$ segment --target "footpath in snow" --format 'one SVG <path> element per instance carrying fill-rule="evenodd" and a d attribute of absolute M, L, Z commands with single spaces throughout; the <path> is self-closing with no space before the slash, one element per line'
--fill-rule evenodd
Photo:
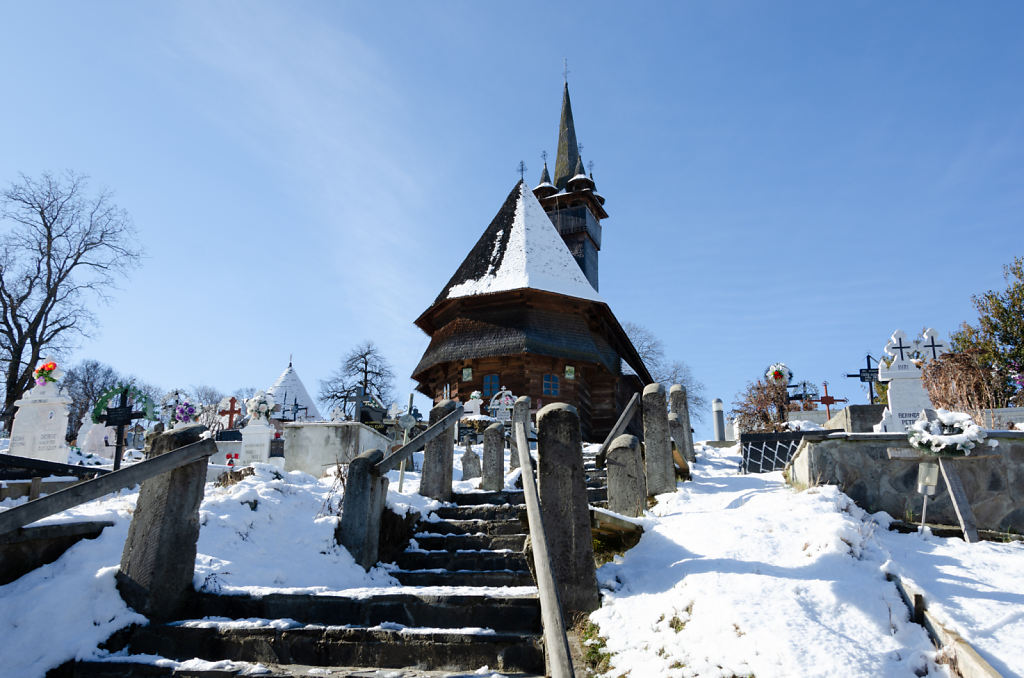
<path fill-rule="evenodd" d="M 897 572 L 923 590 L 936 611 L 967 638 L 1005 676 L 1024 676 L 1024 596 L 1017 592 L 1024 565 L 1024 545 L 1018 543 L 965 544 L 962 540 L 889 532 L 887 514 L 868 515 L 831 485 L 797 493 L 785 484 L 781 473 L 738 476 L 739 448 L 702 448 L 692 482 L 680 483 L 677 493 L 660 496 L 643 521 L 646 532 L 638 545 L 597 572 L 603 591 L 603 607 L 591 615 L 612 654 L 607 675 L 654 676 L 897 676 L 950 675 L 922 628 L 913 623 L 894 585 L 885 579 L 886 572 Z"/>

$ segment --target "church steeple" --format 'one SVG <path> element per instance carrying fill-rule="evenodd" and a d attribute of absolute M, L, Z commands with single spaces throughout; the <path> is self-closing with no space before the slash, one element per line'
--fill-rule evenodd
<path fill-rule="evenodd" d="M 564 88 L 559 133 L 559 137 L 556 160 L 554 183 L 559 190 L 564 190 L 568 182 L 574 175 L 574 171 L 579 160 L 579 153 L 567 81 Z"/>

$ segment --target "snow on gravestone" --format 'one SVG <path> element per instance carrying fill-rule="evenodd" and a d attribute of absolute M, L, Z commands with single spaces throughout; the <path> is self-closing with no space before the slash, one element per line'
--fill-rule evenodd
<path fill-rule="evenodd" d="M 55 381 L 45 381 L 26 392 L 14 405 L 18 407 L 12 427 L 10 447 L 7 452 L 12 455 L 34 458 L 51 462 L 68 463 L 69 449 L 64 440 L 68 425 L 68 405 L 72 402 L 70 398 L 59 394 Z M 50 375 L 56 380 L 62 375 L 55 368 Z"/>
<path fill-rule="evenodd" d="M 919 355 L 925 359 L 933 359 L 947 352 L 945 344 L 938 342 L 938 335 L 934 329 L 928 328 L 921 338 L 907 345 L 905 332 L 896 329 L 883 351 L 892 359 L 888 366 L 882 361 L 878 367 L 879 382 L 888 383 L 888 405 L 880 422 L 873 427 L 876 432 L 906 432 L 918 418 L 922 410 L 933 408 L 930 400 L 924 389 L 922 379 L 921 361 L 912 359 L 912 355 Z"/>
<path fill-rule="evenodd" d="M 93 423 L 90 414 L 82 416 L 82 425 L 79 429 L 77 436 L 77 444 L 83 454 L 90 454 L 102 456 L 113 454 L 113 446 L 117 432 L 112 428 L 108 427 L 101 423 Z"/>

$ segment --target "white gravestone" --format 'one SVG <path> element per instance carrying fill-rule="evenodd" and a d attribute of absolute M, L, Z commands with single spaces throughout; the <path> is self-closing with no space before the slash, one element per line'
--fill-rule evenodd
<path fill-rule="evenodd" d="M 512 411 L 515 404 L 516 398 L 508 389 L 502 387 L 492 398 L 488 407 L 488 410 L 491 416 L 506 425 L 510 424 L 512 417 Z"/>
<path fill-rule="evenodd" d="M 275 407 L 273 397 L 259 390 L 253 397 L 246 401 L 246 407 L 250 420 L 246 427 L 242 429 L 242 441 L 240 457 L 238 461 L 239 466 L 247 466 L 257 463 L 269 463 L 270 443 L 274 435 L 275 429 L 269 422 L 269 418 Z"/>
<path fill-rule="evenodd" d="M 68 425 L 68 406 L 71 402 L 70 398 L 59 394 L 56 383 L 48 382 L 42 385 L 38 385 L 26 392 L 22 398 L 13 404 L 18 407 L 12 428 L 9 454 L 60 463 L 68 463 L 69 448 L 64 441 Z M 59 375 L 55 372 L 54 377 L 59 379 Z"/>
<path fill-rule="evenodd" d="M 926 360 L 931 360 L 947 352 L 945 344 L 939 342 L 937 333 L 929 327 L 921 337 L 908 344 L 906 334 L 901 330 L 895 330 L 883 351 L 892 359 L 891 364 L 880 363 L 878 367 L 879 381 L 888 384 L 887 398 L 888 404 L 880 423 L 874 426 L 875 432 L 906 432 L 918 418 L 923 410 L 933 407 L 923 386 L 921 360 L 914 360 L 911 356 L 919 356 Z"/>
<path fill-rule="evenodd" d="M 92 423 L 91 415 L 87 414 L 82 419 L 82 423 L 77 436 L 77 444 L 83 454 L 90 454 L 102 456 L 108 456 L 113 453 L 116 436 L 115 430 L 100 423 Z M 106 448 L 109 441 L 110 449 Z"/>
<path fill-rule="evenodd" d="M 464 414 L 468 416 L 477 416 L 482 414 L 481 410 L 483 405 L 483 401 L 479 391 L 472 392 L 469 400 L 464 404 Z"/>

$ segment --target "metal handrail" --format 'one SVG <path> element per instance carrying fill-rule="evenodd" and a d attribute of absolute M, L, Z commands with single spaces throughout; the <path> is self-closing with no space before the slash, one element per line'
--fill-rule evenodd
<path fill-rule="evenodd" d="M 547 651 L 552 678 L 574 678 L 562 609 L 551 566 L 545 530 L 543 525 L 537 489 L 534 477 L 525 425 L 521 420 L 514 423 L 515 440 L 520 462 L 522 479 L 540 603 L 544 642 Z"/>
<path fill-rule="evenodd" d="M 640 400 L 640 393 L 635 393 L 623 410 L 615 424 L 602 444 L 595 458 L 595 462 L 598 467 L 603 467 L 607 452 L 613 440 L 623 433 L 629 422 L 632 418 Z"/>
<path fill-rule="evenodd" d="M 204 439 L 158 456 L 78 484 L 34 500 L 0 513 L 0 534 L 4 534 L 51 515 L 122 489 L 132 487 L 147 479 L 210 456 L 218 451 L 212 439 Z"/>
<path fill-rule="evenodd" d="M 464 408 L 461 404 L 457 404 L 456 409 L 432 425 L 419 435 L 374 465 L 374 471 L 379 475 L 398 468 L 402 461 L 407 461 L 415 452 L 424 448 L 426 444 L 438 436 L 462 416 Z"/>

